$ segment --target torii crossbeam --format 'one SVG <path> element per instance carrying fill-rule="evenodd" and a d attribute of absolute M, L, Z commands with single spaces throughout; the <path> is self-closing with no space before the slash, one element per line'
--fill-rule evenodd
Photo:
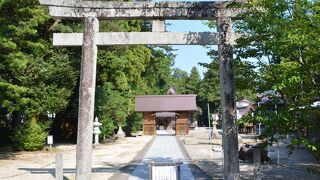
<path fill-rule="evenodd" d="M 95 91 L 97 53 L 97 46 L 118 45 L 150 44 L 159 45 L 187 44 L 192 45 L 219 45 L 219 62 L 222 109 L 223 131 L 224 165 L 224 173 L 225 179 L 240 179 L 238 153 L 238 143 L 235 107 L 235 87 L 234 72 L 232 63 L 233 55 L 233 46 L 234 38 L 232 32 L 231 18 L 237 18 L 239 13 L 243 13 L 243 10 L 225 8 L 230 1 L 194 2 L 121 2 L 99 1 L 65 0 L 40 0 L 40 4 L 49 6 L 49 13 L 54 18 L 79 18 L 84 19 L 85 26 L 83 33 L 55 33 L 53 39 L 54 46 L 83 46 L 81 65 L 78 125 L 76 173 L 76 179 L 80 180 L 85 179 L 91 179 L 92 138 Z M 211 20 L 216 19 L 218 23 L 218 33 L 206 32 L 164 32 L 164 29 L 160 29 L 153 28 L 153 32 L 114 32 L 110 33 L 104 32 L 99 32 L 99 19 L 105 19 L 109 20 L 122 19 L 126 20 L 133 19 L 146 19 L 157 20 L 174 19 Z"/>
<path fill-rule="evenodd" d="M 64 0 L 40 0 L 41 4 L 49 6 L 49 13 L 54 18 L 84 18 L 90 16 L 94 16 L 100 19 L 122 19 L 126 20 L 133 19 L 174 19 L 205 20 L 217 18 L 221 13 L 228 14 L 229 17 L 235 18 L 244 11 L 240 9 L 224 9 L 226 3 L 231 1 L 214 1 L 192 2 L 127 2 L 93 1 L 71 0 L 70 1 Z"/>

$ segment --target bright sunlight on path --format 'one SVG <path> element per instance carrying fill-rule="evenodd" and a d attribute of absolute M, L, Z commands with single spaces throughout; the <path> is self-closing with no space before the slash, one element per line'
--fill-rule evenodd
<path fill-rule="evenodd" d="M 177 137 L 170 134 L 165 131 L 157 131 L 157 138 L 156 136 L 153 142 L 153 143 L 147 152 L 142 161 L 135 169 L 132 173 L 129 178 L 129 180 L 148 179 L 148 167 L 147 162 L 151 161 L 164 162 L 182 162 L 181 169 L 181 179 L 186 180 L 190 180 L 194 179 L 194 178 L 187 164 L 186 158 L 184 156 L 178 144 L 178 142 Z"/>

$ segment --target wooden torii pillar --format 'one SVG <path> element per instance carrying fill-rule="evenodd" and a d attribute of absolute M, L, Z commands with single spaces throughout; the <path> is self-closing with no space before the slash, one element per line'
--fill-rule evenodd
<path fill-rule="evenodd" d="M 230 1 L 194 2 L 118 2 L 96 1 L 66 0 L 40 0 L 40 4 L 49 6 L 49 13 L 54 18 L 80 18 L 84 19 L 85 27 L 83 33 L 55 33 L 53 37 L 53 45 L 58 46 L 82 46 L 82 56 L 81 63 L 78 128 L 76 167 L 76 180 L 82 180 L 91 179 L 92 141 L 96 72 L 97 50 L 97 46 L 122 45 L 143 45 L 145 44 L 154 45 L 219 45 L 220 78 L 222 106 L 223 134 L 224 160 L 224 173 L 225 179 L 240 179 L 238 153 L 238 142 L 235 109 L 235 89 L 234 72 L 232 64 L 233 56 L 232 45 L 233 41 L 231 29 L 231 18 L 237 17 L 241 10 L 235 9 L 226 9 L 225 6 Z M 218 25 L 218 33 L 206 32 L 166 32 L 155 30 L 155 32 L 99 32 L 99 19 L 115 20 L 144 19 L 159 20 L 172 19 L 207 20 L 217 19 Z"/>

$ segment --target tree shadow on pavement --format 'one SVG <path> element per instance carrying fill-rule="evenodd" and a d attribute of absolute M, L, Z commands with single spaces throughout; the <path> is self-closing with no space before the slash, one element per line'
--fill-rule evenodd
<path fill-rule="evenodd" d="M 10 160 L 15 158 L 17 153 L 15 150 L 10 147 L 5 147 L 7 148 L 0 148 L 0 160 Z"/>
<path fill-rule="evenodd" d="M 19 170 L 23 170 L 28 172 L 32 174 L 51 174 L 54 178 L 55 176 L 55 168 L 19 168 Z M 118 172 L 119 167 L 116 165 L 114 165 L 110 167 L 98 167 L 92 168 L 92 173 L 114 173 Z M 63 168 L 63 173 L 66 174 L 70 174 L 68 173 L 74 174 L 76 173 L 76 169 L 74 168 Z M 68 178 L 64 176 L 63 180 L 68 180 Z"/>

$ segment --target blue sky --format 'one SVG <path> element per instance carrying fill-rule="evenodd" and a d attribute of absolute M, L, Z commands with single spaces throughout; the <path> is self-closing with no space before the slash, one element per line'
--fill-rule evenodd
<path fill-rule="evenodd" d="M 206 69 L 197 64 L 200 62 L 204 62 L 208 63 L 212 60 L 207 56 L 207 52 L 210 50 L 205 47 L 201 46 L 189 45 L 176 45 L 172 48 L 177 50 L 175 52 L 176 56 L 175 63 L 174 67 L 176 67 L 186 71 L 190 73 L 192 67 L 195 66 L 197 67 L 202 77 L 203 73 L 207 70 Z M 207 21 L 193 20 L 166 20 L 165 23 L 167 24 L 171 24 L 166 26 L 166 30 L 169 32 L 198 32 L 211 31 L 215 31 L 215 29 L 210 29 L 204 24 L 203 23 Z M 211 48 L 215 46 L 210 46 Z"/>
<path fill-rule="evenodd" d="M 175 51 L 176 56 L 175 63 L 174 67 L 176 67 L 186 71 L 186 72 L 190 73 L 193 66 L 197 67 L 200 73 L 201 77 L 203 77 L 203 73 L 206 72 L 206 69 L 197 64 L 200 62 L 210 63 L 211 59 L 207 56 L 208 48 L 202 46 L 186 45 L 175 45 L 177 46 L 172 46 Z M 165 23 L 171 25 L 166 25 L 166 30 L 169 32 L 199 32 L 212 31 L 215 33 L 216 29 L 208 29 L 210 28 L 203 23 L 207 21 L 193 20 L 166 20 Z M 257 60 L 250 58 L 245 61 L 249 61 L 256 64 Z M 153 1 L 184 1 L 182 0 L 150 0 Z M 210 48 L 217 48 L 217 46 L 210 46 Z M 199 0 L 202 1 L 212 1 L 210 0 Z M 190 1 L 198 1 L 196 0 L 187 0 Z M 263 62 L 265 58 L 262 58 Z M 221 1 L 217 0 L 215 1 Z"/>
<path fill-rule="evenodd" d="M 204 68 L 198 65 L 199 62 L 204 62 L 208 63 L 212 61 L 210 59 L 206 54 L 209 50 L 204 47 L 200 46 L 188 45 L 181 45 L 177 46 L 172 47 L 178 51 L 175 51 L 176 56 L 175 63 L 174 67 L 177 67 L 190 73 L 192 67 L 195 66 L 197 67 L 200 73 L 201 77 L 203 77 L 203 73 L 207 70 Z M 216 30 L 210 29 L 205 25 L 202 23 L 206 21 L 194 20 L 166 20 L 165 23 L 168 23 L 172 25 L 166 25 L 166 30 L 169 32 L 195 32 L 214 31 Z M 150 0 L 153 1 L 184 1 L 182 0 Z M 187 0 L 190 1 L 211 1 L 209 0 Z"/>

